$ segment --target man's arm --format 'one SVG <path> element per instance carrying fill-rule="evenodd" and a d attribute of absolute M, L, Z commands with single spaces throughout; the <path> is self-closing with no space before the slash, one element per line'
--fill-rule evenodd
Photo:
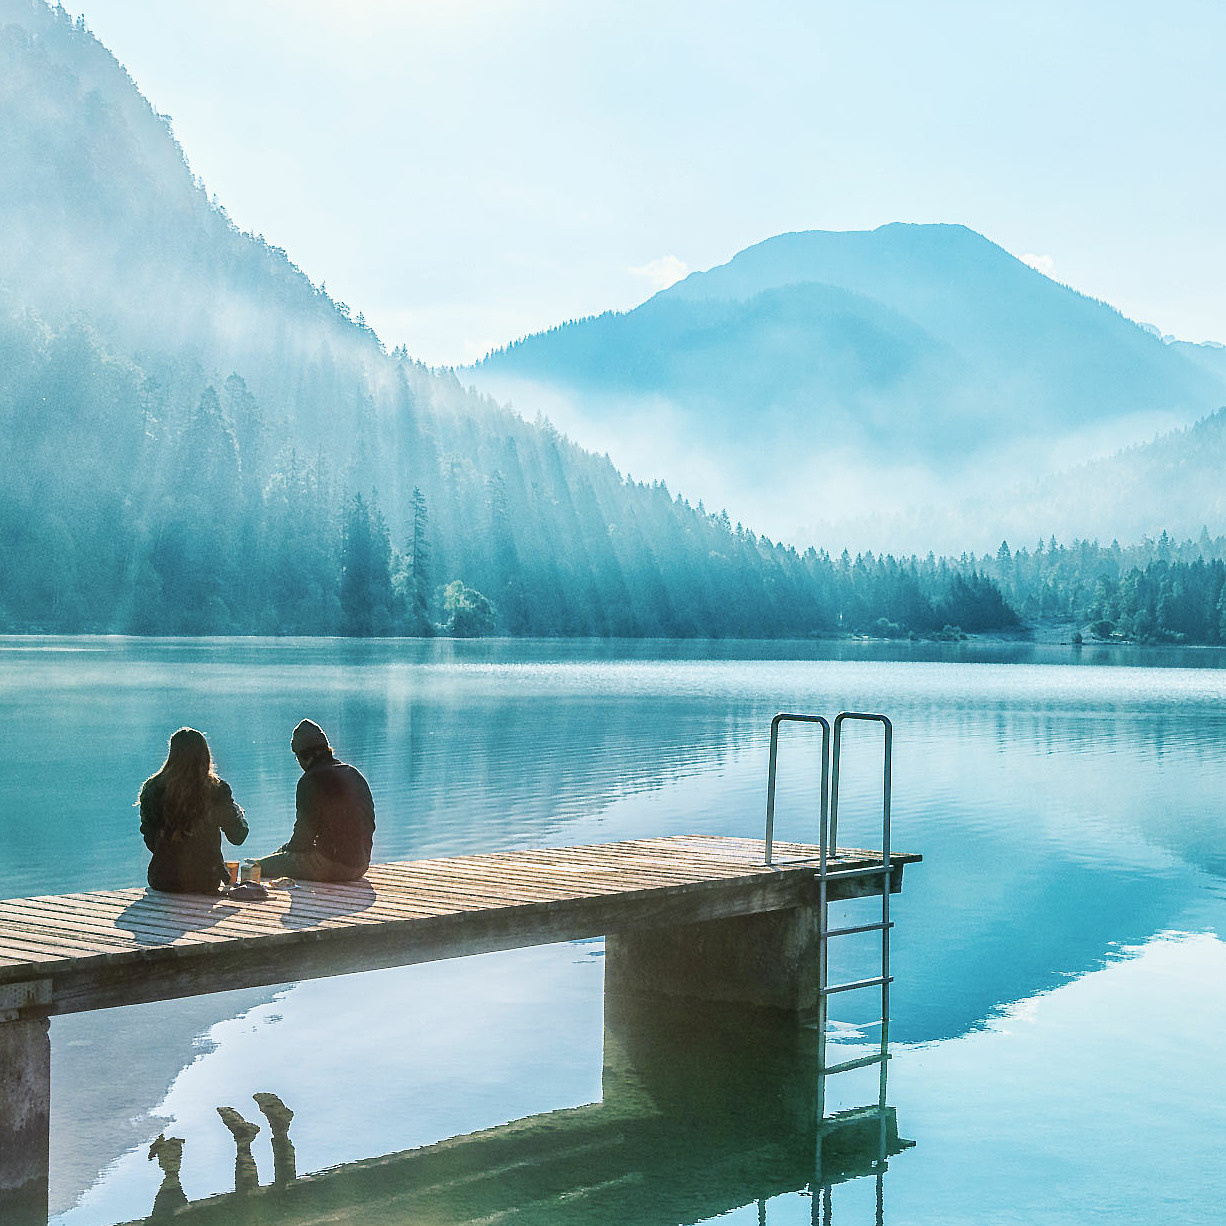
<path fill-rule="evenodd" d="M 317 830 L 317 822 L 315 798 L 315 785 L 308 772 L 304 773 L 299 780 L 296 789 L 296 817 L 294 829 L 288 842 L 279 851 L 310 851 L 315 845 Z"/>

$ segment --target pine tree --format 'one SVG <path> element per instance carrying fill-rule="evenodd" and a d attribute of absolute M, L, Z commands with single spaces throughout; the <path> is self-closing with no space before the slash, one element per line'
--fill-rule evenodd
<path fill-rule="evenodd" d="M 389 633 L 391 626 L 392 591 L 390 538 L 373 493 L 369 506 L 359 493 L 349 499 L 345 513 L 342 540 L 340 597 L 343 634 L 362 637 Z"/>
<path fill-rule="evenodd" d="M 434 633 L 430 616 L 431 571 L 430 550 L 427 533 L 429 519 L 426 499 L 420 488 L 415 486 L 412 492 L 412 532 L 410 545 L 407 600 L 409 619 L 409 633 L 424 636 Z"/>

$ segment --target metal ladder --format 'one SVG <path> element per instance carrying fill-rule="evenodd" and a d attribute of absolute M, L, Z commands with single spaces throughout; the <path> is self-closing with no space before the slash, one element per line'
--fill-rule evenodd
<path fill-rule="evenodd" d="M 822 1181 L 823 1142 L 838 1122 L 826 1118 L 826 1077 L 879 1064 L 877 1114 L 879 1151 L 873 1165 L 877 1182 L 877 1224 L 883 1221 L 883 1180 L 888 1158 L 887 1082 L 890 996 L 890 933 L 894 925 L 889 914 L 892 870 L 890 859 L 892 758 L 892 723 L 885 715 L 857 712 L 840 712 L 832 725 L 822 716 L 781 713 L 772 719 L 768 774 L 765 855 L 765 864 L 782 863 L 772 858 L 779 727 L 784 722 L 814 724 L 821 728 L 822 744 L 818 890 L 818 1081 L 817 1085 L 815 1175 L 811 1186 L 813 1224 L 831 1222 L 831 1185 Z M 831 868 L 831 861 L 838 862 L 837 832 L 841 754 L 846 721 L 881 723 L 884 733 L 881 861 L 853 870 Z M 873 988 L 880 989 L 881 1007 L 878 1022 L 881 1037 L 877 1053 L 827 1066 L 826 1057 L 829 999 L 836 994 Z M 829 883 L 860 877 L 881 878 L 881 919 L 870 923 L 833 928 L 829 926 Z M 879 976 L 833 984 L 829 983 L 829 938 L 876 931 L 880 933 L 881 968 Z"/>

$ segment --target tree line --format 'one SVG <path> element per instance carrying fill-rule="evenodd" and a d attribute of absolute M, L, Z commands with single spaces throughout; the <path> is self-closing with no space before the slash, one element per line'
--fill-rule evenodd
<path fill-rule="evenodd" d="M 373 465 L 360 436 L 378 437 L 379 421 L 359 419 L 357 452 L 341 458 L 266 414 L 237 373 L 184 399 L 188 371 L 156 379 L 133 361 L 113 357 L 85 325 L 52 333 L 27 314 L 0 317 L 0 343 L 13 358 L 0 379 L 0 629 L 13 631 L 179 634 L 690 636 L 782 637 L 855 632 L 907 635 L 994 629 L 1016 621 L 993 580 L 957 562 L 829 553 L 779 544 L 671 493 L 666 484 L 626 480 L 607 459 L 582 451 L 542 421 L 531 426 L 506 411 L 412 413 L 415 364 L 395 356 L 406 380 L 394 454 Z M 394 474 L 407 489 L 393 491 L 391 515 L 370 473 Z"/>
<path fill-rule="evenodd" d="M 1226 643 L 1226 536 L 1211 537 L 1204 528 L 1197 539 L 1173 540 L 1166 532 L 1127 547 L 1080 540 L 1064 546 L 1053 539 L 1014 551 L 1003 541 L 996 554 L 959 560 L 961 565 L 972 565 L 994 580 L 1009 604 L 1026 620 L 1045 619 L 1068 623 L 1098 639 L 1122 638 L 1142 642 Z"/>

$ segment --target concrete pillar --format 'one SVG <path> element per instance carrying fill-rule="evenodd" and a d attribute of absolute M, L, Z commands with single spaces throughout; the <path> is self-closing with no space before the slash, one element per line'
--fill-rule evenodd
<path fill-rule="evenodd" d="M 0 1221 L 7 1226 L 45 1226 L 48 1213 L 49 1114 L 50 1102 L 50 1050 L 49 1021 L 44 1018 L 0 1022 Z"/>
<path fill-rule="evenodd" d="M 606 938 L 605 983 L 606 996 L 636 995 L 676 997 L 776 1009 L 807 1018 L 816 1016 L 818 1001 L 818 944 L 815 907 L 804 906 L 788 910 L 706 922 L 636 930 L 610 935 Z"/>

